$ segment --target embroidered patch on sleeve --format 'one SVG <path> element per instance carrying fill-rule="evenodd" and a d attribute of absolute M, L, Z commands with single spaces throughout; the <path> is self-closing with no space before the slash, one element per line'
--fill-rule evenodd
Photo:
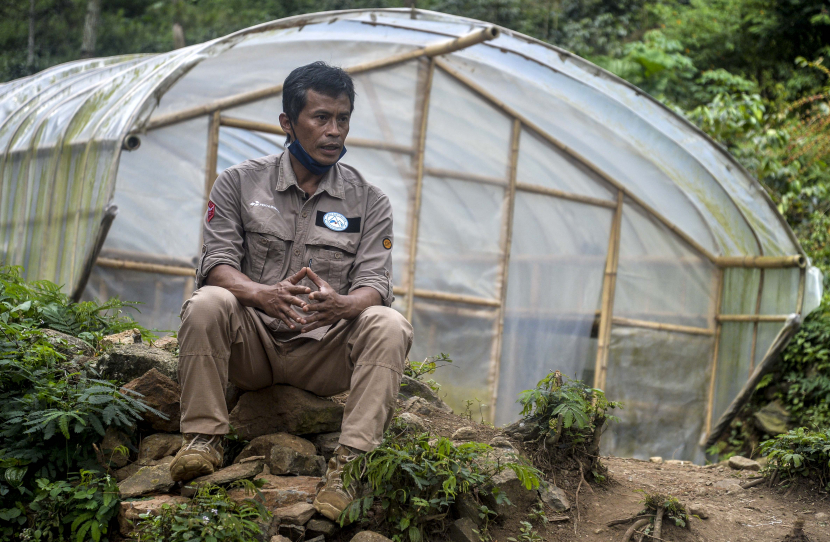
<path fill-rule="evenodd" d="M 205 221 L 210 222 L 214 216 L 215 212 L 215 204 L 211 201 L 209 200 L 207 208 L 207 217 Z"/>
<path fill-rule="evenodd" d="M 391 238 L 389 237 L 385 237 L 382 242 L 383 247 L 388 250 L 392 248 L 393 244 Z"/>

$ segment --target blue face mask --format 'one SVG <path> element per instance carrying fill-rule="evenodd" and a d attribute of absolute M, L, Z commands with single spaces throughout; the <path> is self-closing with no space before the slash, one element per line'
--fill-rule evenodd
<path fill-rule="evenodd" d="M 323 175 L 335 165 L 326 165 L 322 164 L 310 156 L 300 143 L 299 140 L 294 140 L 289 146 L 288 148 L 292 155 L 307 169 L 314 175 Z M 338 161 L 346 154 L 347 150 L 344 146 L 337 160 Z"/>

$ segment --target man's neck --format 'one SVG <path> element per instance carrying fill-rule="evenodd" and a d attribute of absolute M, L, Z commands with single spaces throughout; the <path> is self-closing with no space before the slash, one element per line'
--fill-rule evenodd
<path fill-rule="evenodd" d="M 324 175 L 315 175 L 299 162 L 294 155 L 289 153 L 290 163 L 296 177 L 298 186 L 305 192 L 310 195 L 314 195 L 316 192 Z"/>

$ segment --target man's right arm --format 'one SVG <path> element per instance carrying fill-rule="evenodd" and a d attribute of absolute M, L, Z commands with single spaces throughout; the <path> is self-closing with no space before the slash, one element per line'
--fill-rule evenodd
<path fill-rule="evenodd" d="M 302 307 L 307 304 L 295 295 L 300 294 L 310 294 L 311 288 L 296 285 L 306 274 L 307 268 L 302 268 L 298 273 L 275 285 L 268 285 L 257 283 L 230 265 L 221 264 L 214 267 L 209 272 L 206 281 L 206 285 L 222 287 L 230 291 L 242 305 L 258 308 L 270 316 L 280 319 L 291 329 L 295 329 L 295 322 L 304 325 L 307 321 L 294 310 L 290 306 Z"/>

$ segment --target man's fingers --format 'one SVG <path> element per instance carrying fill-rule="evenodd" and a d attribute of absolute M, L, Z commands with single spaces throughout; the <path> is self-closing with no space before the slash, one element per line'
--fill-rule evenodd
<path fill-rule="evenodd" d="M 292 305 L 300 307 L 304 307 L 306 304 L 306 302 L 297 297 L 293 296 L 288 297 L 282 299 L 289 305 Z"/>
<path fill-rule="evenodd" d="M 327 300 L 329 296 L 328 295 L 327 293 L 320 291 L 315 291 L 317 292 L 312 292 L 309 296 L 309 300 L 314 300 L 320 302 Z"/>
<path fill-rule="evenodd" d="M 288 281 L 295 285 L 307 275 L 308 268 L 304 267 L 302 269 L 292 276 L 288 277 Z M 291 292 L 294 293 L 300 293 L 298 292 Z"/>
<path fill-rule="evenodd" d="M 295 329 L 295 325 L 294 323 L 288 314 L 284 311 L 279 311 L 277 317 L 291 329 Z"/>
<path fill-rule="evenodd" d="M 328 284 L 320 278 L 314 271 L 309 268 L 304 268 L 307 269 L 307 275 L 310 279 L 318 288 L 322 288 L 323 286 Z"/>
<path fill-rule="evenodd" d="M 311 292 L 310 288 L 303 286 L 299 286 L 293 285 L 295 286 L 289 286 L 285 287 L 285 291 L 291 294 L 307 294 Z"/>

